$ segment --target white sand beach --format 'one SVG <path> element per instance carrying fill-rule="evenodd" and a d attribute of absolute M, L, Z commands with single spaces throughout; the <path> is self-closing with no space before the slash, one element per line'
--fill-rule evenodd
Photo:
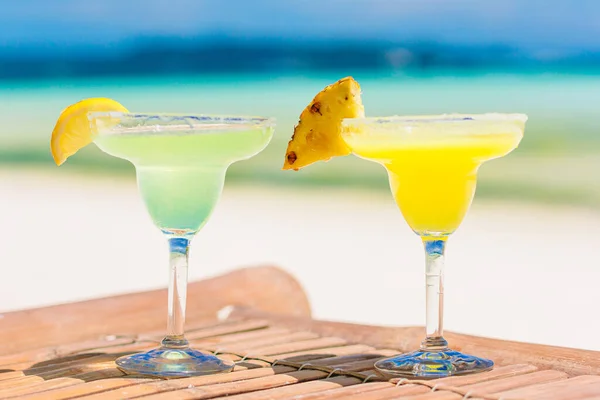
<path fill-rule="evenodd" d="M 258 187 L 226 185 L 223 197 L 208 224 L 194 241 L 191 257 L 190 279 L 199 279 L 244 266 L 268 263 L 279 265 L 296 276 L 310 296 L 315 318 L 388 325 L 421 325 L 424 320 L 424 291 L 423 258 L 419 239 L 407 227 L 388 193 L 326 189 Z M 448 330 L 508 339 L 600 350 L 600 343 L 594 334 L 600 327 L 596 309 L 600 301 L 600 265 L 595 254 L 600 238 L 600 213 L 592 210 L 528 203 L 491 202 L 477 199 L 459 231 L 452 237 L 447 251 L 445 325 Z M 2 312 L 167 286 L 167 249 L 163 237 L 151 223 L 138 196 L 133 179 L 98 177 L 87 179 L 57 170 L 11 170 L 6 167 L 0 170 L 0 217 L 1 229 L 0 262 L 3 272 L 0 281 L 0 308 Z"/>

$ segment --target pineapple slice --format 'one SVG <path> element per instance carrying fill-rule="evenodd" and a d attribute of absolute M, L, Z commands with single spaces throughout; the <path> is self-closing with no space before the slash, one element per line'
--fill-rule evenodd
<path fill-rule="evenodd" d="M 315 96 L 313 100 L 302 112 L 286 151 L 283 170 L 297 170 L 318 161 L 326 161 L 334 157 L 348 155 L 351 151 L 341 138 L 341 123 L 344 118 L 351 118 L 364 117 L 364 109 L 360 95 L 360 85 L 351 77 L 346 77 L 333 84 L 326 87 Z"/>

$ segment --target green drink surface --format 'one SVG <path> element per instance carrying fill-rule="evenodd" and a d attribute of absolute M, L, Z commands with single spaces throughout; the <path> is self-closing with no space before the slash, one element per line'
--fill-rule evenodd
<path fill-rule="evenodd" d="M 94 140 L 99 148 L 110 155 L 128 160 L 135 165 L 139 190 L 149 213 L 156 226 L 165 231 L 177 231 L 196 232 L 203 226 L 212 212 L 221 194 L 227 168 L 234 162 L 252 157 L 266 147 L 272 137 L 272 128 L 256 127 L 252 128 L 212 131 L 189 132 L 183 133 L 178 132 L 102 133 Z"/>

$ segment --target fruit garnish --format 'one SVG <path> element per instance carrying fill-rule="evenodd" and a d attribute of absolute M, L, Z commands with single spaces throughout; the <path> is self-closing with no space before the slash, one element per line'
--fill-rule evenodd
<path fill-rule="evenodd" d="M 107 98 L 90 98 L 78 102 L 69 106 L 62 111 L 53 130 L 51 138 L 51 152 L 55 162 L 59 166 L 64 163 L 66 159 L 93 141 L 94 133 L 91 128 L 87 115 L 90 112 L 129 112 L 124 106 L 114 100 Z"/>
<path fill-rule="evenodd" d="M 360 95 L 360 85 L 351 77 L 346 77 L 326 87 L 314 97 L 312 101 L 302 112 L 298 123 L 294 129 L 294 133 L 287 147 L 283 168 L 285 170 L 293 169 L 297 170 L 318 161 L 326 161 L 334 157 L 347 155 L 351 152 L 349 148 L 341 138 L 342 120 L 346 118 L 355 118 L 364 117 L 364 109 Z"/>

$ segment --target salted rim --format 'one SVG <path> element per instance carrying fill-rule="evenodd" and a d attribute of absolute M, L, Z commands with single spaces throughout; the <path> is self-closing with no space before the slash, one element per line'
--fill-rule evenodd
<path fill-rule="evenodd" d="M 96 130 L 98 134 L 137 134 L 141 133 L 148 134 L 163 134 L 193 131 L 193 134 L 212 133 L 218 132 L 222 134 L 232 131 L 255 128 L 267 128 L 275 126 L 275 118 L 254 116 L 219 115 L 197 114 L 163 113 L 99 112 L 89 112 L 87 116 L 93 130 Z M 118 125 L 105 129 L 96 129 L 96 121 L 104 118 L 119 119 Z"/>
<path fill-rule="evenodd" d="M 507 122 L 526 122 L 528 118 L 527 114 L 513 113 L 495 113 L 473 114 L 463 114 L 454 113 L 450 114 L 428 115 L 399 116 L 375 117 L 347 118 L 342 120 L 342 125 L 354 125 L 360 123 L 371 124 L 378 123 L 382 124 L 393 123 L 401 124 L 420 123 L 443 123 L 458 122 L 463 123 L 484 121 Z"/>

